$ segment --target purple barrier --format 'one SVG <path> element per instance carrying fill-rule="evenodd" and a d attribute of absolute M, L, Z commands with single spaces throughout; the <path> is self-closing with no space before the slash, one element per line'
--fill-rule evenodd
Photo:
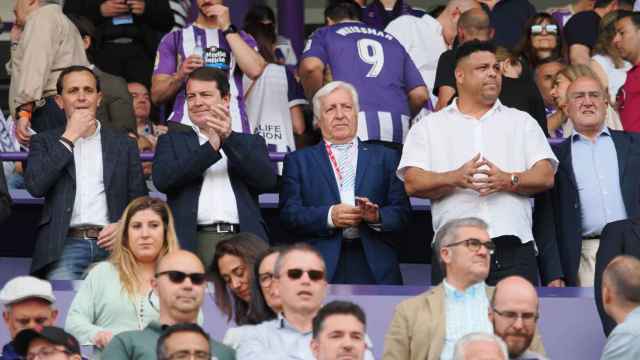
<path fill-rule="evenodd" d="M 593 360 L 599 359 L 605 341 L 593 299 L 593 289 L 567 288 L 539 288 L 541 316 L 539 325 L 547 354 L 551 359 L 570 359 Z M 368 333 L 372 340 L 374 347 L 373 351 L 376 358 L 380 358 L 383 350 L 384 336 L 392 318 L 395 306 L 404 299 L 426 291 L 427 287 L 371 286 L 334 285 L 329 287 L 328 301 L 337 299 L 350 300 L 362 306 L 368 317 Z M 204 327 L 215 339 L 222 339 L 228 327 L 224 317 L 213 304 L 212 286 L 205 298 L 203 309 L 205 321 Z M 58 325 L 62 326 L 74 294 L 74 290 L 81 282 L 53 281 L 57 300 L 57 306 L 60 312 Z M 0 329 L 0 344 L 6 343 L 9 337 L 6 329 L 3 325 Z"/>

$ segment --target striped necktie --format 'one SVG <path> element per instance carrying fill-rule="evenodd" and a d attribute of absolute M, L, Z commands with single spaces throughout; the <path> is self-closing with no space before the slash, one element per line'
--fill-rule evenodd
<path fill-rule="evenodd" d="M 331 145 L 332 149 L 336 151 L 336 159 L 338 162 L 338 167 L 340 174 L 341 178 L 341 182 L 340 187 L 341 192 L 348 191 L 353 191 L 355 183 L 355 169 L 353 155 L 353 143 L 348 143 L 346 144 L 335 144 Z"/>

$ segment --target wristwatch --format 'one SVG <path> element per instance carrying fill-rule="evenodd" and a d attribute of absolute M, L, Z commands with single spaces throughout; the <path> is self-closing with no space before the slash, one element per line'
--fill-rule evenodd
<path fill-rule="evenodd" d="M 236 33 L 238 33 L 238 30 L 236 26 L 232 24 L 231 23 L 228 28 L 222 31 L 223 35 L 226 36 L 229 34 Z"/>
<path fill-rule="evenodd" d="M 517 175 L 513 174 L 511 174 L 511 183 L 512 187 L 517 187 L 517 186 L 519 182 L 519 177 Z"/>

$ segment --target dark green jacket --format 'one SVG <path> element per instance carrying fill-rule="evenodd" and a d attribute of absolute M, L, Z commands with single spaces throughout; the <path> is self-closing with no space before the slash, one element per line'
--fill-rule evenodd
<path fill-rule="evenodd" d="M 143 331 L 129 331 L 118 334 L 111 341 L 100 357 L 105 360 L 156 360 L 156 349 L 157 341 L 163 331 L 163 327 L 158 321 L 152 321 Z M 219 360 L 235 360 L 235 351 L 229 347 L 212 339 L 210 345 L 212 348 L 211 353 Z"/>

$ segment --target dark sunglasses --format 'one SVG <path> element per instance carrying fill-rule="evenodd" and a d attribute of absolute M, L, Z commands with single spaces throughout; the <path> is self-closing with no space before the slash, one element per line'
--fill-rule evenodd
<path fill-rule="evenodd" d="M 305 270 L 297 268 L 293 268 L 295 269 L 291 269 L 287 270 L 287 276 L 292 280 L 297 280 L 301 278 L 305 272 L 308 274 L 309 279 L 315 282 L 315 281 L 319 281 L 324 279 L 324 271 L 320 270 Z"/>
<path fill-rule="evenodd" d="M 193 285 L 202 285 L 205 281 L 205 273 L 192 273 L 188 274 L 180 271 L 169 270 L 171 271 L 167 271 L 156 273 L 155 276 L 157 278 L 163 275 L 167 275 L 169 279 L 172 283 L 179 284 L 183 283 L 186 278 L 188 277 Z"/>
<path fill-rule="evenodd" d="M 532 25 L 531 28 L 531 34 L 534 35 L 541 34 L 544 30 L 549 34 L 557 34 L 558 32 L 558 26 L 554 24 L 549 24 L 543 25 L 537 24 L 539 25 Z"/>

